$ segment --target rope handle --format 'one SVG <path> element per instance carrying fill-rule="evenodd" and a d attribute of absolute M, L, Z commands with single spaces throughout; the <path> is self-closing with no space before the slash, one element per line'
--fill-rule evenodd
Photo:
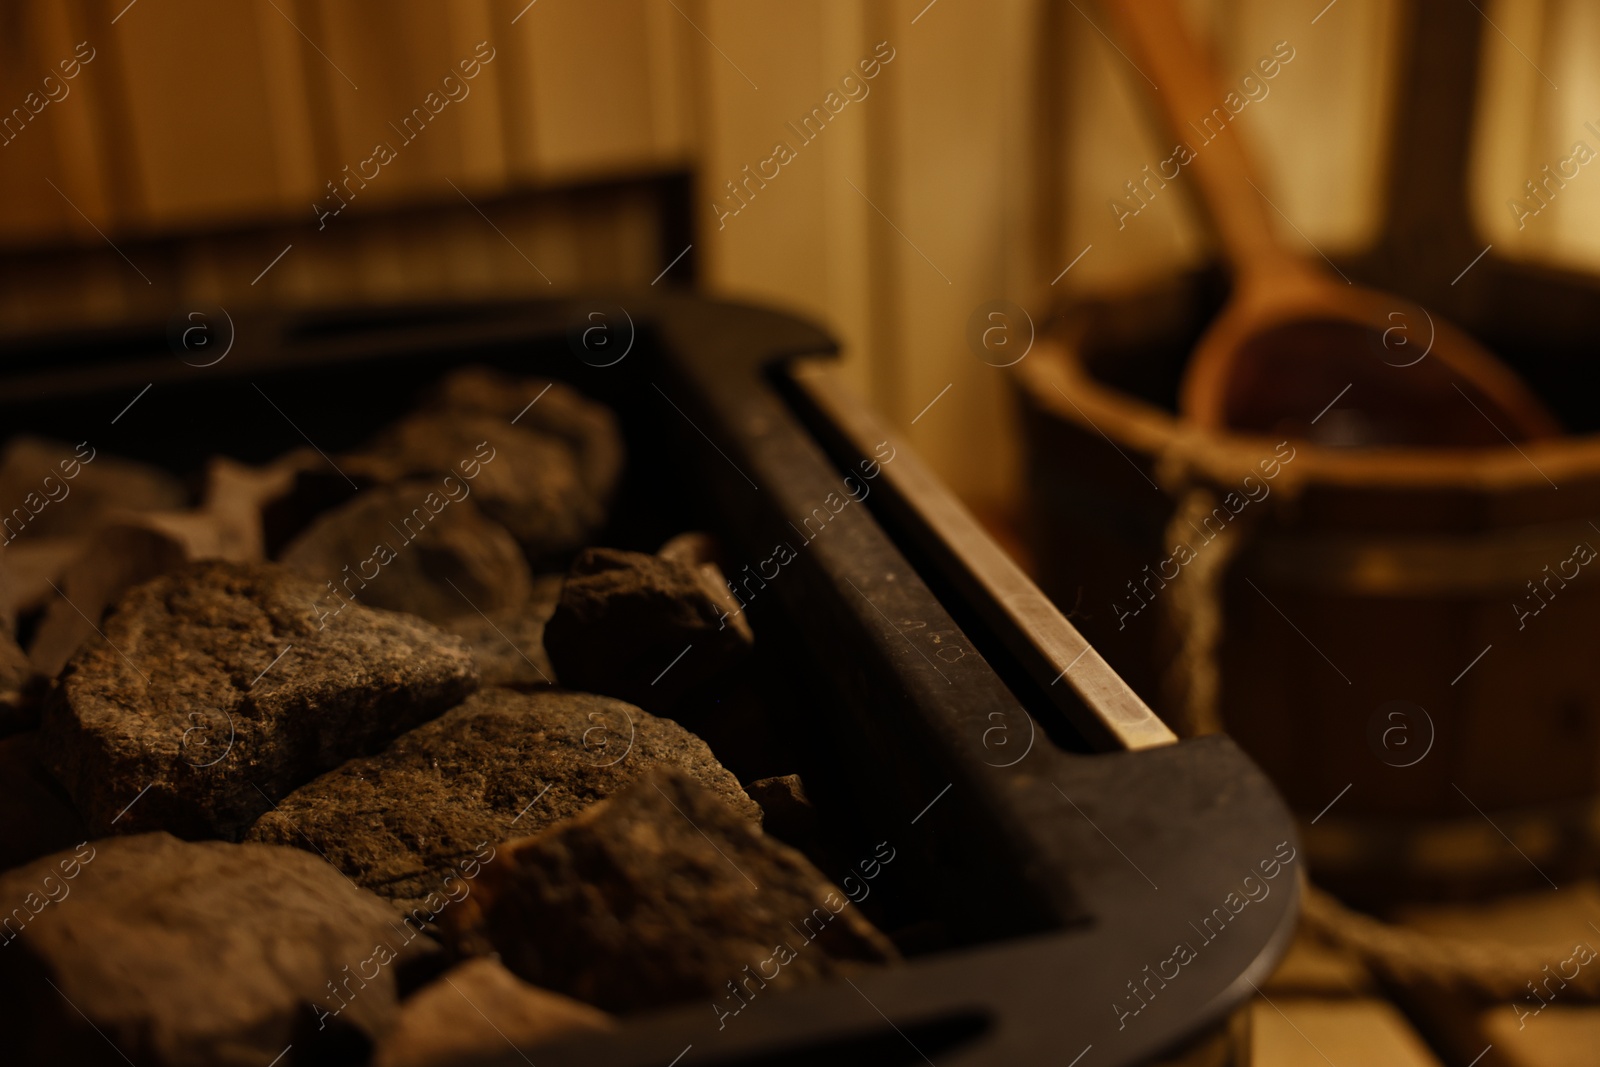
<path fill-rule="evenodd" d="M 1517 946 L 1438 935 L 1381 920 L 1349 908 L 1333 896 L 1307 882 L 1302 897 L 1302 920 L 1308 929 L 1329 944 L 1350 951 L 1381 976 L 1401 986 L 1469 994 L 1485 1000 L 1504 1000 L 1541 1006 L 1553 993 L 1568 1001 L 1600 1001 L 1600 966 L 1586 966 L 1598 957 L 1586 941 L 1564 946 Z"/>

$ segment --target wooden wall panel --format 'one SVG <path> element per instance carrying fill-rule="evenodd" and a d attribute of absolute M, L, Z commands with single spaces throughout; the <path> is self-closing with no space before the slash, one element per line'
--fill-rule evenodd
<path fill-rule="evenodd" d="M 109 212 L 91 126 L 97 113 L 88 97 L 91 81 L 105 77 L 107 64 L 80 66 L 76 78 L 63 80 L 60 62 L 74 60 L 74 46 L 83 39 L 81 6 L 46 0 L 0 5 L 0 233 L 4 240 L 24 243 L 94 234 L 93 230 L 63 197 L 51 189 L 50 180 L 91 218 L 103 222 Z M 56 80 L 47 91 L 43 80 L 48 74 Z"/>
<path fill-rule="evenodd" d="M 166 0 L 135 5 L 106 30 L 101 47 L 111 52 L 121 78 L 117 90 L 133 156 L 124 161 L 131 174 L 118 167 L 113 180 L 134 179 L 140 192 L 136 218 L 120 221 L 144 230 L 200 225 L 274 213 L 288 205 L 292 190 L 278 164 L 283 141 L 309 141 L 305 115 L 292 116 L 293 102 L 275 100 L 268 81 L 261 23 L 249 5 L 216 3 L 212 0 Z M 307 191 L 302 176 L 300 197 Z"/>
<path fill-rule="evenodd" d="M 1473 172 L 1474 216 L 1485 243 L 1493 242 L 1497 254 L 1519 259 L 1550 261 L 1581 270 L 1600 270 L 1600 163 L 1569 166 L 1577 175 L 1545 187 L 1553 192 L 1545 206 L 1527 192 L 1526 182 L 1546 182 L 1545 165 L 1557 170 L 1580 141 L 1600 160 L 1600 136 L 1588 127 L 1600 125 L 1600 9 L 1581 0 L 1503 0 L 1485 7 L 1499 31 L 1487 34 L 1484 57 L 1485 79 L 1477 96 L 1482 119 L 1475 138 Z M 1522 216 L 1508 205 L 1515 199 L 1538 213 Z"/>
<path fill-rule="evenodd" d="M 968 322 L 981 305 L 1000 298 L 1019 302 L 1043 283 L 1022 273 L 1031 262 L 1031 245 L 1008 205 L 1027 203 L 1032 154 L 1027 123 L 1016 120 L 1033 80 L 1025 62 L 1033 18 L 1029 5 L 1016 2 L 999 7 L 956 3 L 925 8 L 911 0 L 894 8 L 902 16 L 891 73 L 898 77 L 899 99 L 910 103 L 898 117 L 892 149 L 898 156 L 891 185 L 880 205 L 900 232 L 888 244 L 896 258 L 903 389 L 885 406 L 908 430 L 909 437 L 959 491 L 979 503 L 1007 497 L 1013 480 L 1014 430 L 1005 404 L 1006 372 L 981 360 L 966 341 Z M 1026 326 L 1011 322 L 1014 345 Z"/>
<path fill-rule="evenodd" d="M 703 121 L 701 230 L 709 279 L 720 290 L 785 304 L 824 320 L 844 345 L 846 375 L 901 427 L 958 489 L 977 501 L 1004 496 L 1012 482 L 1014 443 L 1002 371 L 982 363 L 965 343 L 966 320 L 986 300 L 1021 299 L 1041 282 L 1032 275 L 1028 209 L 1032 166 L 1030 38 L 1038 9 L 1032 4 L 895 3 L 867 10 L 847 3 L 759 4 L 712 1 L 704 5 L 706 41 L 698 58 Z M 879 46 L 889 56 L 861 99 L 847 104 L 808 142 L 791 128 Z M 781 140 L 796 156 L 765 184 L 747 179 Z"/>
<path fill-rule="evenodd" d="M 325 176 L 320 173 L 314 115 L 321 109 L 323 101 L 313 94 L 314 83 L 309 75 L 309 64 L 323 62 L 282 14 L 296 17 L 294 5 L 274 0 L 282 12 L 272 5 L 256 0 L 248 5 L 253 13 L 263 75 L 266 81 L 267 121 L 266 133 L 272 145 L 272 165 L 280 195 L 275 206 L 289 219 L 314 216 L 310 205 L 324 193 Z"/>
<path fill-rule="evenodd" d="M 683 71 L 685 23 L 669 4 L 655 0 L 543 0 L 529 8 L 526 0 L 503 0 L 495 5 L 496 20 L 507 46 L 503 76 L 508 100 L 507 135 L 509 153 L 515 174 L 532 178 L 569 178 L 681 163 L 687 159 L 687 88 Z"/>
<path fill-rule="evenodd" d="M 450 192 L 449 180 L 468 193 L 502 187 L 508 175 L 499 85 L 504 35 L 491 25 L 489 0 L 455 0 L 447 6 L 420 0 L 348 0 L 340 4 L 298 4 L 296 22 L 327 56 L 305 60 L 332 122 L 318 189 L 330 180 L 345 187 L 351 210 L 380 207 Z M 378 145 L 389 145 L 395 156 L 364 185 L 359 172 L 373 173 L 372 159 Z M 459 64 L 491 57 L 474 79 L 464 79 Z M 419 108 L 426 118 L 410 118 Z M 351 173 L 358 179 L 344 186 Z"/>
<path fill-rule="evenodd" d="M 1188 4 L 1197 31 L 1213 44 L 1222 79 L 1233 86 L 1281 40 L 1294 49 L 1294 58 L 1268 83 L 1266 96 L 1247 105 L 1235 121 L 1266 180 L 1264 188 L 1281 215 L 1279 233 L 1285 244 L 1315 256 L 1307 240 L 1329 255 L 1357 253 L 1376 239 L 1388 109 L 1391 105 L 1397 12 L 1387 0 L 1343 0 L 1312 24 L 1317 10 L 1265 0 L 1213 0 Z M 1166 184 L 1136 216 L 1119 218 L 1111 206 L 1113 199 L 1137 206 L 1125 185 L 1172 154 L 1174 139 L 1156 123 L 1148 98 L 1153 86 L 1095 27 L 1104 23 L 1090 7 L 1065 19 L 1066 53 L 1076 72 L 1071 93 L 1065 246 L 1073 254 L 1092 243 L 1095 249 L 1059 285 L 1069 290 L 1109 290 L 1177 268 L 1196 265 L 1212 255 L 1193 194 L 1183 177 Z"/>
<path fill-rule="evenodd" d="M 521 211 L 496 198 L 510 189 L 691 166 L 697 174 L 695 264 L 713 291 L 781 305 L 823 321 L 843 342 L 845 375 L 908 432 L 958 490 L 976 502 L 1009 492 L 1014 447 L 1003 372 L 982 363 L 965 342 L 967 320 L 985 300 L 1008 299 L 1041 315 L 1056 298 L 1117 287 L 1209 257 L 1208 241 L 1181 178 L 1136 217 L 1119 221 L 1110 206 L 1144 165 L 1167 157 L 1170 139 L 1146 119 L 1145 79 L 1102 35 L 1097 7 L 1032 0 L 535 0 L 236 0 L 18 0 L 0 9 L 0 109 L 18 104 L 47 68 L 86 38 L 97 53 L 65 98 L 0 150 L 0 245 L 70 244 L 96 250 L 93 262 L 48 294 L 34 284 L 0 295 L 0 318 L 37 321 L 81 305 L 101 315 L 237 289 L 277 255 L 289 238 L 266 232 L 246 247 L 197 244 L 168 276 L 148 286 L 49 182 L 117 242 L 157 230 L 310 219 L 331 182 L 388 142 L 397 153 L 330 227 L 386 206 L 473 198 L 516 247 L 475 215 L 410 224 L 408 233 L 304 240 L 245 299 L 322 303 L 360 293 L 376 298 L 530 292 L 592 280 L 652 279 L 670 259 L 641 199 L 637 215 Z M 1308 240 L 1332 255 L 1357 251 L 1372 240 L 1398 26 L 1389 0 L 1340 0 L 1328 9 L 1269 0 L 1189 0 L 1232 81 L 1282 39 L 1297 56 L 1237 123 L 1256 148 L 1289 245 Z M 1474 187 L 1480 226 L 1501 252 L 1600 267 L 1600 182 L 1586 170 L 1535 223 L 1516 231 L 1504 200 L 1586 134 L 1587 101 L 1600 98 L 1600 10 L 1582 0 L 1485 0 L 1487 52 Z M 896 58 L 811 141 L 791 129 L 882 41 Z M 410 143 L 395 128 L 483 41 L 496 58 Z M 773 178 L 748 178 L 781 141 L 796 155 Z"/>
<path fill-rule="evenodd" d="M 1223 81 L 1232 87 L 1281 41 L 1294 48 L 1294 57 L 1267 86 L 1268 95 L 1247 105 L 1237 118 L 1270 182 L 1272 199 L 1294 225 L 1280 219 L 1280 239 L 1312 256 L 1307 237 L 1329 256 L 1359 253 L 1376 240 L 1387 131 L 1385 117 L 1390 107 L 1399 5 L 1383 0 L 1344 0 L 1319 15 L 1315 8 L 1265 0 L 1233 0 L 1219 5 L 1209 24 L 1211 39 L 1218 44 Z"/>
<path fill-rule="evenodd" d="M 859 5 L 813 0 L 798 2 L 711 0 L 683 11 L 706 35 L 695 32 L 703 145 L 697 184 L 701 259 L 711 285 L 726 292 L 787 306 L 824 322 L 841 340 L 848 368 L 865 384 L 870 293 L 865 225 L 870 208 L 850 182 L 872 196 L 867 151 L 870 111 L 888 106 L 884 84 L 897 73 L 891 65 L 869 83 L 865 97 L 847 104 L 807 140 L 793 129 L 872 51 Z M 763 182 L 759 173 L 780 143 L 795 153 L 793 159 L 777 168 L 777 177 Z"/>
<path fill-rule="evenodd" d="M 78 66 L 78 76 L 70 81 L 73 90 L 49 116 L 49 132 L 56 164 L 52 179 L 83 213 L 93 220 L 111 219 L 118 208 L 128 205 L 136 187 L 116 189 L 107 127 L 111 117 L 103 105 L 106 97 L 115 90 L 115 66 L 96 68 L 93 63 Z M 71 65 L 86 45 L 99 60 L 101 54 L 91 20 L 79 4 L 36 2 L 31 5 L 38 18 L 39 37 L 35 55 L 58 74 L 74 69 Z"/>
<path fill-rule="evenodd" d="M 1119 219 L 1111 204 L 1128 196 L 1125 187 L 1147 163 L 1153 166 L 1172 153 L 1171 137 L 1158 134 L 1146 96 L 1151 87 L 1142 74 L 1105 39 L 1084 11 L 1063 14 L 1061 57 L 1068 70 L 1065 141 L 1062 261 L 1056 270 L 1064 269 L 1086 248 L 1091 249 L 1052 288 L 1061 293 L 1115 290 L 1169 270 L 1198 263 L 1204 255 L 1204 241 L 1185 189 L 1173 182 L 1134 217 Z"/>

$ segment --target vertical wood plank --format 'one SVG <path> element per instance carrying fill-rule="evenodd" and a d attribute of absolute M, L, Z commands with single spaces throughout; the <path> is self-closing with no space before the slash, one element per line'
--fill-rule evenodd
<path fill-rule="evenodd" d="M 669 88 L 659 103 L 653 97 L 659 86 L 653 67 L 656 57 L 644 0 L 543 0 L 524 11 L 514 27 L 509 22 L 525 4 L 513 1 L 498 6 L 511 12 L 505 16 L 508 45 L 507 90 L 518 98 L 509 137 L 515 142 L 514 159 L 519 173 L 542 178 L 569 177 L 644 166 L 658 159 L 658 109 L 674 99 Z"/>
<path fill-rule="evenodd" d="M 270 5 L 258 2 L 252 4 L 259 51 L 267 89 L 267 131 L 272 147 L 273 169 L 279 194 L 272 206 L 290 220 L 315 217 L 310 204 L 325 193 L 322 183 L 327 179 L 319 173 L 318 144 L 313 115 L 320 102 L 314 94 L 314 83 L 309 74 L 308 63 L 322 60 L 309 50 L 294 26 Z M 280 5 L 292 17 L 298 17 L 292 5 Z"/>
<path fill-rule="evenodd" d="M 301 25 L 317 58 L 305 57 L 314 78 L 319 78 L 332 118 L 332 141 L 324 179 L 341 186 L 350 211 L 380 207 L 431 196 L 451 195 L 449 180 L 467 191 L 493 189 L 505 181 L 506 169 L 498 83 L 491 68 L 502 58 L 499 47 L 485 35 L 492 33 L 487 0 L 458 0 L 447 8 L 415 0 L 351 0 L 347 3 L 298 8 L 307 16 Z M 478 76 L 465 79 L 460 63 L 478 64 Z M 393 156 L 382 164 L 380 145 Z"/>
<path fill-rule="evenodd" d="M 101 28 L 79 4 L 37 2 L 31 4 L 39 17 L 39 32 L 33 60 L 56 77 L 69 92 L 51 112 L 49 131 L 53 139 L 57 164 L 55 181 L 79 208 L 103 227 L 114 224 L 116 212 L 123 201 L 111 189 L 115 179 L 106 127 L 107 117 L 96 101 L 114 68 L 105 65 L 83 64 L 77 59 L 80 53 L 100 58 L 100 47 L 116 48 L 116 40 L 108 33 L 96 44 Z M 76 68 L 77 76 L 69 80 L 63 76 Z M 107 22 L 102 30 L 115 30 Z"/>
<path fill-rule="evenodd" d="M 796 4 L 713 2 L 685 10 L 699 44 L 696 66 L 701 75 L 700 228 L 708 280 L 721 291 L 784 304 L 821 320 L 841 342 L 844 371 L 856 387 L 871 392 L 869 367 L 883 363 L 873 322 L 894 314 L 874 288 L 874 233 L 868 225 L 877 177 L 872 139 L 892 113 L 892 65 L 866 80 L 857 65 L 872 58 L 874 10 L 838 0 L 817 0 Z"/>
<path fill-rule="evenodd" d="M 273 129 L 274 115 L 256 14 L 246 5 L 210 3 L 205 0 L 171 0 L 160 4 L 137 4 L 111 28 L 123 78 L 120 89 L 131 136 L 131 163 L 143 195 L 136 226 L 153 229 L 221 223 L 267 214 L 284 201 Z"/>
<path fill-rule="evenodd" d="M 927 9 L 914 2 L 895 8 L 900 24 L 893 68 L 905 108 L 899 116 L 895 187 L 878 225 L 893 223 L 898 238 L 889 245 L 898 260 L 904 387 L 889 409 L 956 491 L 980 507 L 1006 500 L 1012 490 L 1015 441 L 1002 370 L 982 361 L 967 343 L 967 326 L 982 304 L 1020 293 L 1030 250 L 1010 205 L 1027 204 L 1030 162 L 1026 97 L 1033 78 L 1024 58 L 1035 18 L 1030 4 L 1014 2 L 999 6 L 942 3 Z M 1011 336 L 1020 340 L 1023 323 L 1009 321 Z"/>
<path fill-rule="evenodd" d="M 72 23 L 81 19 L 81 7 L 41 0 L 0 7 L 0 241 L 16 245 L 82 234 L 93 237 L 93 231 L 47 182 L 53 181 L 92 218 L 104 224 L 109 208 L 100 192 L 97 160 L 81 135 L 90 110 L 83 89 L 90 78 L 104 73 L 104 65 L 78 68 L 77 77 L 65 80 L 59 63 L 74 60 Z M 51 75 L 50 88 L 43 80 Z"/>

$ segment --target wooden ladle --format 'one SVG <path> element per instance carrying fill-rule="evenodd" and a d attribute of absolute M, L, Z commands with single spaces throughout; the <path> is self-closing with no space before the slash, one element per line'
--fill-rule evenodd
<path fill-rule="evenodd" d="M 1194 182 L 1216 230 L 1234 282 L 1229 300 L 1197 344 L 1180 391 L 1180 412 L 1206 429 L 1291 434 L 1333 445 L 1474 446 L 1521 442 L 1560 434 L 1560 423 L 1511 369 L 1466 334 L 1402 298 L 1350 284 L 1284 248 L 1275 237 L 1271 202 L 1254 172 L 1224 99 L 1228 95 L 1190 34 L 1177 0 L 1105 0 L 1104 5 L 1135 61 L 1157 86 L 1153 96 L 1171 131 L 1194 155 L 1181 169 Z M 1208 118 L 1223 129 L 1209 141 L 1199 141 L 1197 124 Z M 1340 399 L 1338 415 L 1322 417 Z"/>

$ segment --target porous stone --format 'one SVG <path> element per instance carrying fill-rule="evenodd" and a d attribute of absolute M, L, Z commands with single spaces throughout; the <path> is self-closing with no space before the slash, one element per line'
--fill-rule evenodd
<path fill-rule="evenodd" d="M 718 997 L 759 970 L 759 987 L 781 989 L 899 958 L 892 944 L 801 854 L 773 839 L 682 771 L 664 767 L 576 816 L 535 836 L 504 844 L 496 864 L 486 868 L 477 890 L 445 920 L 446 935 L 462 953 L 496 952 L 511 971 L 533 983 L 614 1012 L 639 1010 L 699 997 Z"/>
<path fill-rule="evenodd" d="M 720 544 L 714 536 L 703 531 L 687 531 L 669 539 L 656 553 L 660 559 L 673 563 L 679 563 L 694 567 L 700 576 L 702 586 L 728 616 L 728 623 L 748 632 L 749 625 L 743 614 L 743 608 L 727 582 L 722 566 L 725 561 Z"/>
<path fill-rule="evenodd" d="M 480 365 L 453 371 L 439 385 L 433 401 L 435 408 L 450 411 L 474 411 L 508 419 L 516 418 L 518 426 L 565 440 L 575 452 L 583 484 L 601 501 L 609 501 L 621 475 L 625 460 L 625 448 L 615 414 L 607 407 L 589 400 L 576 390 L 559 382 L 533 377 L 516 378 Z"/>
<path fill-rule="evenodd" d="M 214 518 L 224 540 L 226 550 L 216 554 L 219 558 L 258 560 L 266 557 L 267 510 L 291 493 L 301 472 L 326 462 L 311 449 L 303 448 L 286 454 L 264 466 L 252 467 L 222 456 L 214 457 L 207 463 L 202 511 Z"/>
<path fill-rule="evenodd" d="M 263 541 L 260 508 L 262 499 L 286 488 L 293 476 L 287 465 L 256 470 L 218 456 L 207 465 L 207 496 L 201 508 L 178 511 L 107 511 L 100 526 L 85 538 L 84 547 L 55 577 L 60 593 L 50 599 L 28 652 L 36 672 L 52 679 L 84 642 L 94 635 L 102 614 L 130 588 L 197 559 L 261 560 Z"/>
<path fill-rule="evenodd" d="M 671 538 L 659 548 L 656 554 L 663 559 L 695 565 L 710 563 L 720 565 L 720 553 L 717 541 L 711 534 L 703 531 L 686 531 Z"/>
<path fill-rule="evenodd" d="M 28 652 L 35 671 L 47 678 L 54 678 L 88 638 L 97 637 L 96 629 L 106 610 L 135 585 L 176 569 L 195 558 L 185 540 L 158 526 L 131 521 L 108 524 L 91 535 L 84 550 L 65 568 L 56 582 L 61 592 L 49 602 Z"/>
<path fill-rule="evenodd" d="M 23 435 L 10 438 L 0 453 L 0 540 L 8 544 L 14 539 L 86 534 L 98 526 L 106 514 L 121 510 L 152 510 L 181 508 L 188 497 L 179 479 L 147 464 L 106 454 L 87 441 L 75 445 Z"/>
<path fill-rule="evenodd" d="M 848 868 L 840 863 L 799 775 L 790 774 L 754 780 L 745 785 L 745 789 L 763 810 L 762 827 L 766 833 L 799 851 L 822 871 L 836 879 L 843 877 Z"/>
<path fill-rule="evenodd" d="M 483 513 L 504 525 L 516 538 L 533 563 L 559 559 L 588 541 L 606 518 L 606 500 L 586 480 L 577 452 L 561 437 L 524 428 L 496 415 L 471 411 L 423 411 L 409 415 L 382 432 L 360 453 L 340 459 L 340 466 L 353 477 L 383 483 L 432 477 L 438 479 L 441 493 L 468 490 Z"/>
<path fill-rule="evenodd" d="M 37 687 L 33 679 L 33 671 L 27 656 L 6 631 L 0 630 L 0 737 L 26 729 L 37 724 Z"/>
<path fill-rule="evenodd" d="M 248 839 L 314 849 L 358 883 L 411 909 L 442 890 L 447 877 L 477 877 L 478 867 L 492 870 L 494 843 L 548 826 L 629 785 L 654 766 L 680 767 L 746 822 L 759 820 L 759 810 L 699 738 L 677 724 L 612 699 L 589 694 L 547 690 L 526 693 L 487 688 L 436 719 L 400 737 L 380 754 L 350 761 L 290 794 L 251 828 Z"/>
<path fill-rule="evenodd" d="M 816 833 L 816 810 L 807 796 L 800 775 L 791 774 L 760 779 L 747 783 L 746 791 L 763 811 L 762 826 L 769 833 L 791 843 L 796 835 Z"/>
<path fill-rule="evenodd" d="M 559 681 L 543 645 L 544 629 L 558 601 L 562 580 L 561 575 L 547 575 L 534 578 L 529 596 L 521 604 L 494 611 L 472 612 L 440 623 L 441 628 L 462 638 L 472 654 L 482 685 L 521 688 L 555 685 Z"/>
<path fill-rule="evenodd" d="M 351 757 L 369 752 L 463 699 L 478 684 L 469 655 L 459 640 L 414 617 L 351 605 L 332 617 L 317 612 L 326 590 L 276 564 L 197 562 L 132 589 L 103 623 L 104 638 L 87 643 L 66 667 L 42 718 L 41 736 L 47 760 L 96 834 L 162 829 L 187 837 L 237 838 L 277 798 Z"/>
<path fill-rule="evenodd" d="M 87 536 L 25 538 L 13 541 L 0 548 L 0 631 L 16 635 L 20 619 L 46 609 L 59 595 L 52 583 L 59 586 L 61 576 L 69 564 L 80 555 L 88 540 Z"/>
<path fill-rule="evenodd" d="M 0 872 L 87 840 L 90 833 L 62 788 L 38 759 L 36 734 L 31 731 L 0 739 Z"/>
<path fill-rule="evenodd" d="M 545 647 L 564 685 L 615 696 L 661 714 L 669 712 L 687 692 L 736 665 L 754 644 L 746 617 L 727 611 L 708 566 L 609 548 L 589 548 L 577 554 L 563 586 L 558 606 L 545 629 Z"/>
<path fill-rule="evenodd" d="M 465 489 L 456 489 L 456 499 L 443 494 L 439 482 L 406 481 L 363 492 L 350 501 L 318 518 L 281 553 L 281 561 L 307 578 L 327 584 L 368 606 L 415 614 L 438 623 L 477 609 L 490 614 L 519 607 L 529 596 L 532 576 L 518 543 L 504 527 L 484 516 Z"/>
<path fill-rule="evenodd" d="M 0 965 L 0 1007 L 10 1063 L 136 1064 L 146 1067 L 263 1067 L 293 1044 L 292 1062 L 359 1062 L 397 1018 L 397 973 L 438 951 L 428 938 L 398 924 L 388 904 L 355 887 L 319 858 L 298 850 L 217 842 L 186 843 L 162 832 L 93 841 L 0 875 L 0 906 L 6 909 Z"/>
<path fill-rule="evenodd" d="M 556 1039 L 612 1029 L 616 1022 L 607 1014 L 573 999 L 529 985 L 491 959 L 473 959 L 455 967 L 402 1003 L 398 1023 L 378 1047 L 371 1067 L 450 1067 L 508 1053 L 508 1042 L 515 1050 L 527 1050 Z"/>

